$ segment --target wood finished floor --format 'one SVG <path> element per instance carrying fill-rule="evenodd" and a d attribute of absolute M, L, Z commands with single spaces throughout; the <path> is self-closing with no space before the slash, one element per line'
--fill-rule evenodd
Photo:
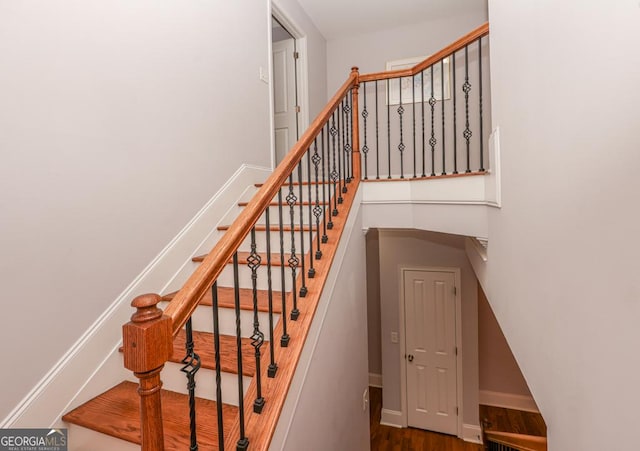
<path fill-rule="evenodd" d="M 401 429 L 393 427 L 380 425 L 381 412 L 382 406 L 382 390 L 378 388 L 370 387 L 370 415 L 371 451 L 482 451 L 482 446 L 476 444 L 468 443 L 456 437 L 422 430 L 413 428 L 405 428 Z"/>
<path fill-rule="evenodd" d="M 413 428 L 398 428 L 380 425 L 382 402 L 382 389 L 370 387 L 370 423 L 371 451 L 483 451 L 483 446 L 466 442 L 456 437 Z M 505 431 L 531 435 L 546 436 L 546 426 L 540 414 L 481 405 L 480 410 L 480 419 L 489 421 L 488 430 Z"/>

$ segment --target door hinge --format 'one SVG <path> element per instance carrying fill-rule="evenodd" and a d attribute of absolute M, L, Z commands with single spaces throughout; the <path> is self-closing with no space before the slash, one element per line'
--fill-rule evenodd
<path fill-rule="evenodd" d="M 299 52 L 295 51 L 293 54 L 294 59 L 299 59 L 300 55 Z"/>
<path fill-rule="evenodd" d="M 457 294 L 457 287 L 455 286 L 453 286 L 453 293 L 455 297 Z"/>
<path fill-rule="evenodd" d="M 297 105 L 295 107 L 295 111 L 296 113 L 300 113 L 301 111 L 301 107 Z"/>
<path fill-rule="evenodd" d="M 459 416 L 459 409 L 460 408 L 456 407 L 456 416 Z"/>
<path fill-rule="evenodd" d="M 458 353 L 458 348 L 456 345 L 455 350 L 455 354 L 457 357 Z"/>

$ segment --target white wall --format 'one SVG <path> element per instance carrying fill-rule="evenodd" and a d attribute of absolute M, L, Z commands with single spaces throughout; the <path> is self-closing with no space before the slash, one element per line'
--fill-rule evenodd
<path fill-rule="evenodd" d="M 383 409 L 401 411 L 400 372 L 400 355 L 404 352 L 397 343 L 392 343 L 390 339 L 391 331 L 400 331 L 400 271 L 402 267 L 426 267 L 431 266 L 460 268 L 462 280 L 462 352 L 463 368 L 463 423 L 470 425 L 478 425 L 478 377 L 477 316 L 477 282 L 464 250 L 464 237 L 417 230 L 379 230 L 381 324 L 383 395 Z"/>
<path fill-rule="evenodd" d="M 638 385 L 640 328 L 640 280 L 638 273 L 640 214 L 637 197 L 640 190 L 638 139 L 640 92 L 637 87 L 640 76 L 640 6 L 637 1 L 598 2 L 568 1 L 517 2 L 494 0 L 490 2 L 493 125 L 500 127 L 502 162 L 502 209 L 493 211 L 489 218 L 489 238 L 486 294 L 548 426 L 549 450 L 625 450 L 637 448 L 637 412 L 640 401 Z"/>
<path fill-rule="evenodd" d="M 386 70 L 386 62 L 394 60 L 419 56 L 426 56 L 434 53 L 469 31 L 487 21 L 487 4 L 485 0 L 477 1 L 477 8 L 468 9 L 466 14 L 440 18 L 431 20 L 426 18 L 421 22 L 353 36 L 327 41 L 328 88 L 330 93 L 335 91 L 346 79 L 353 65 L 359 67 L 360 73 L 378 72 Z"/>
<path fill-rule="evenodd" d="M 366 236 L 366 270 L 367 292 L 368 358 L 369 374 L 382 375 L 381 325 L 380 300 L 380 267 L 379 244 L 379 229 L 368 229 Z"/>
<path fill-rule="evenodd" d="M 234 1 L 223 4 L 201 2 L 110 1 L 72 2 L 55 0 L 46 2 L 0 2 L 0 137 L 0 248 L 0 270 L 4 300 L 3 324 L 0 330 L 0 359 L 5 365 L 0 386 L 0 419 L 4 417 L 28 392 L 168 242 L 243 163 L 267 166 L 270 160 L 269 87 L 258 79 L 258 66 L 268 67 L 269 2 Z"/>
<path fill-rule="evenodd" d="M 362 263 L 365 259 L 365 238 L 361 228 L 360 198 L 358 193 L 353 205 L 308 336 L 276 430 L 270 446 L 274 450 L 307 450 L 312 451 L 369 449 L 369 405 L 363 405 L 363 394 L 368 387 L 367 352 L 367 324 L 365 320 L 367 313 L 365 267 Z"/>

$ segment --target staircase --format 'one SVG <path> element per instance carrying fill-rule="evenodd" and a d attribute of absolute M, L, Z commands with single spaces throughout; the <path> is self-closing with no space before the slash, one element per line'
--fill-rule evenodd
<path fill-rule="evenodd" d="M 342 233 L 359 187 L 362 167 L 367 169 L 367 120 L 375 120 L 376 142 L 379 118 L 366 106 L 366 83 L 377 90 L 379 81 L 399 80 L 430 72 L 433 79 L 433 66 L 476 42 L 489 32 L 486 24 L 411 69 L 360 76 L 357 67 L 266 182 L 238 201 L 237 216 L 218 229 L 223 234 L 211 252 L 191 258 L 195 270 L 177 293 L 140 295 L 131 304 L 137 310 L 123 329 L 124 366 L 133 372 L 133 376 L 64 415 L 63 420 L 72 425 L 70 441 L 90 430 L 118 440 L 100 448 L 97 439 L 86 438 L 87 450 L 139 447 L 146 451 L 194 449 L 267 449 L 272 438 L 336 253 Z M 415 136 L 419 116 L 413 107 L 413 170 L 415 179 L 457 174 L 457 156 L 454 144 L 452 170 L 442 138 L 441 166 L 435 169 L 434 92 L 429 100 L 431 111 L 431 176 L 424 174 L 428 155 L 422 142 L 422 175 L 418 177 L 419 159 Z M 400 94 L 399 121 L 400 138 L 399 151 L 400 180 L 404 178 L 404 163 L 403 120 L 404 109 Z M 466 133 L 466 173 L 472 173 L 470 151 L 470 133 Z M 360 110 L 358 92 L 361 80 L 365 97 L 364 109 Z M 422 97 L 422 129 L 424 135 L 426 95 Z M 364 167 L 360 159 L 360 137 L 364 138 Z M 481 145 L 477 166 L 485 172 Z M 391 154 L 389 150 L 388 179 L 392 179 Z M 383 152 L 376 147 L 375 162 Z M 445 133 L 443 106 L 441 133 Z M 359 127 L 360 115 L 364 120 L 363 131 Z M 387 130 L 391 116 L 387 106 Z"/>

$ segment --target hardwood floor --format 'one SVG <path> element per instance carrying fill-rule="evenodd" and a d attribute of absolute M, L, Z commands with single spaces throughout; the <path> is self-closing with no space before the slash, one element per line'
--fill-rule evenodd
<path fill-rule="evenodd" d="M 381 412 L 382 406 L 382 390 L 378 388 L 370 387 L 370 415 L 371 451 L 482 451 L 482 446 L 475 444 L 465 442 L 456 437 L 422 430 L 413 428 L 405 428 L 401 429 L 393 427 L 380 425 Z"/>
<path fill-rule="evenodd" d="M 370 442 L 372 451 L 483 451 L 483 446 L 466 442 L 456 437 L 412 428 L 398 428 L 380 425 L 382 402 L 382 389 L 370 387 Z M 487 430 L 512 432 L 522 434 L 546 437 L 546 426 L 540 414 L 480 405 L 480 421 L 487 419 L 490 424 Z"/>

